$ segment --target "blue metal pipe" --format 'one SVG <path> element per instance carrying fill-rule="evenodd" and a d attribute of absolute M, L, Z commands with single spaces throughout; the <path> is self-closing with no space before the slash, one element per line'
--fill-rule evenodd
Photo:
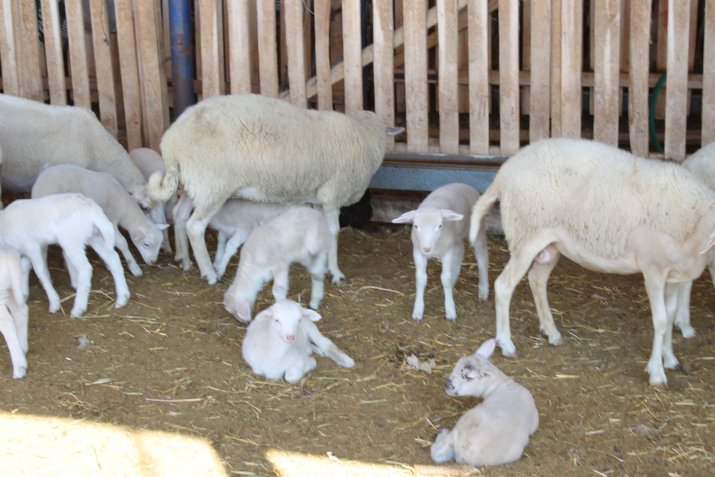
<path fill-rule="evenodd" d="M 191 8 L 192 0 L 169 0 L 169 16 L 171 43 L 173 98 L 174 102 L 174 118 L 178 117 L 185 109 L 196 102 L 196 97 L 194 89 L 194 66 L 193 43 Z"/>

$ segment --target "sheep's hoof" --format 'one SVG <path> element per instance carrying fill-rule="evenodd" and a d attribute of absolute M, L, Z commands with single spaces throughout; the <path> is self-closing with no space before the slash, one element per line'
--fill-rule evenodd
<path fill-rule="evenodd" d="M 413 314 L 412 317 L 413 320 L 416 321 L 422 321 L 423 317 L 422 315 Z"/>
<path fill-rule="evenodd" d="M 650 384 L 654 389 L 661 390 L 663 391 L 667 389 L 667 381 L 654 380 L 650 380 Z"/>
<path fill-rule="evenodd" d="M 686 326 L 688 327 L 681 327 L 681 333 L 683 337 L 683 338 L 690 339 L 696 336 L 696 330 L 690 326 Z"/>
<path fill-rule="evenodd" d="M 446 315 L 446 320 L 451 321 L 455 321 L 457 317 L 455 313 L 454 315 Z"/>
<path fill-rule="evenodd" d="M 130 267 L 130 272 L 131 272 L 133 276 L 138 277 L 143 275 L 143 272 L 140 267 L 136 266 L 132 267 Z"/>
<path fill-rule="evenodd" d="M 548 340 L 549 345 L 554 346 L 563 346 L 565 343 L 561 335 L 559 333 L 557 336 L 553 337 L 549 337 Z"/>
<path fill-rule="evenodd" d="M 74 318 L 78 318 L 82 316 L 86 310 L 86 307 L 80 307 L 78 308 L 73 308 L 71 312 L 71 317 Z"/>
<path fill-rule="evenodd" d="M 57 302 L 51 301 L 49 307 L 49 311 L 50 313 L 54 313 L 58 312 L 60 308 L 60 304 L 59 299 Z"/>
<path fill-rule="evenodd" d="M 122 295 L 118 296 L 116 301 L 115 308 L 120 308 L 124 306 L 128 303 L 130 296 L 129 294 L 125 294 L 127 295 Z"/>
<path fill-rule="evenodd" d="M 17 367 L 13 372 L 13 378 L 16 379 L 20 379 L 24 378 L 27 374 L 27 368 L 25 367 Z"/>

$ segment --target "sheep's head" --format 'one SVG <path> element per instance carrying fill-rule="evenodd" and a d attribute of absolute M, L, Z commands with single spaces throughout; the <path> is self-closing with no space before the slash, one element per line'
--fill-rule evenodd
<path fill-rule="evenodd" d="M 163 239 L 162 231 L 168 228 L 169 224 L 152 224 L 152 227 L 141 227 L 133 231 L 130 235 L 132 241 L 141 255 L 146 264 L 152 265 L 156 262 Z"/>
<path fill-rule="evenodd" d="M 318 313 L 313 310 L 304 308 L 296 302 L 291 300 L 283 300 L 276 303 L 270 307 L 270 313 L 275 333 L 283 340 L 288 343 L 293 343 L 298 335 L 301 321 L 304 320 L 318 321 L 322 318 Z"/>
<path fill-rule="evenodd" d="M 426 207 L 407 212 L 397 218 L 392 220 L 393 223 L 413 223 L 412 235 L 413 241 L 422 254 L 429 257 L 433 252 L 434 248 L 442 233 L 444 224 L 446 222 L 462 220 L 464 216 L 460 214 L 447 209 Z"/>
<path fill-rule="evenodd" d="M 243 323 L 247 323 L 251 321 L 253 304 L 238 292 L 231 287 L 226 292 L 224 296 L 224 308 L 239 321 Z"/>
<path fill-rule="evenodd" d="M 496 376 L 496 367 L 488 360 L 494 351 L 496 343 L 494 339 L 490 339 L 483 343 L 473 355 L 462 357 L 456 365 L 449 378 L 445 387 L 445 391 L 447 395 L 455 397 L 460 396 L 470 396 L 481 397 L 494 383 L 494 379 Z"/>

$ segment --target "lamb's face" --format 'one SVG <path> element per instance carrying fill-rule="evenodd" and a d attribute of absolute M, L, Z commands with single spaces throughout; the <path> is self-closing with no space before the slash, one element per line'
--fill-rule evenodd
<path fill-rule="evenodd" d="M 494 379 L 493 366 L 487 359 L 477 355 L 471 355 L 460 359 L 451 374 L 445 387 L 445 391 L 447 395 L 455 397 L 462 396 L 473 396 L 478 397 L 482 396 Z"/>
<path fill-rule="evenodd" d="M 321 318 L 318 314 L 311 310 L 304 309 L 300 304 L 291 300 L 285 300 L 278 302 L 272 306 L 272 325 L 276 334 L 287 343 L 293 343 L 300 332 L 300 325 L 302 320 L 309 319 L 316 321 Z"/>
<path fill-rule="evenodd" d="M 131 237 L 132 241 L 141 255 L 146 264 L 152 265 L 156 262 L 163 240 L 162 230 L 169 227 L 167 224 L 157 224 L 157 227 L 152 227 L 145 230 L 139 230 L 132 234 Z"/>
<path fill-rule="evenodd" d="M 426 256 L 430 256 L 443 232 L 445 222 L 461 220 L 463 215 L 446 209 L 428 208 L 418 210 L 413 219 L 413 228 L 412 237 L 416 247 Z"/>

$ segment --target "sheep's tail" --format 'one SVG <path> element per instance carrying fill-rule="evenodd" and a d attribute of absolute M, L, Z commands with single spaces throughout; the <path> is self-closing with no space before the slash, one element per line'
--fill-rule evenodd
<path fill-rule="evenodd" d="M 354 366 L 355 362 L 351 357 L 341 350 L 329 339 L 320 333 L 316 325 L 312 322 L 307 322 L 306 325 L 307 334 L 310 341 L 314 346 L 314 349 L 317 353 L 328 357 L 334 361 L 339 365 L 346 368 L 350 368 Z"/>
<path fill-rule="evenodd" d="M 483 217 L 486 215 L 493 205 L 499 198 L 499 189 L 496 177 L 493 182 L 474 204 L 470 221 L 469 242 L 474 246 L 476 242 L 480 229 Z"/>
<path fill-rule="evenodd" d="M 115 230 L 114 226 L 104 214 L 102 213 L 95 218 L 94 223 L 95 226 L 99 231 L 106 245 L 108 250 L 113 250 L 115 246 Z"/>
<path fill-rule="evenodd" d="M 168 156 L 164 158 L 165 162 L 165 172 L 163 178 L 160 171 L 154 172 L 149 178 L 147 186 L 147 190 L 149 195 L 152 200 L 163 203 L 167 202 L 177 190 L 180 176 L 178 163 L 176 161 L 168 160 Z"/>

